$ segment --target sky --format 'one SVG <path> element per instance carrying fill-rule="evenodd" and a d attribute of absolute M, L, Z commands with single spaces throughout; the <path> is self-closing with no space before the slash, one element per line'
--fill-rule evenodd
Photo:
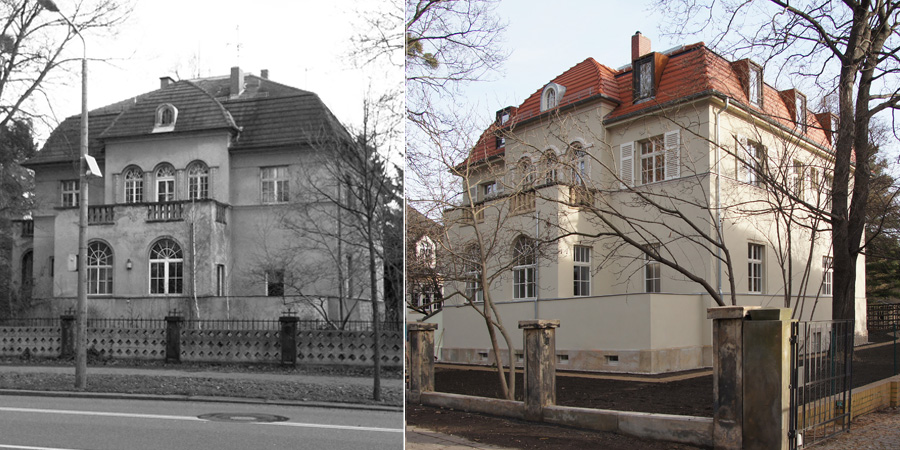
<path fill-rule="evenodd" d="M 387 65 L 357 69 L 346 56 L 351 36 L 364 27 L 355 11 L 383 6 L 401 9 L 399 2 L 391 0 L 361 0 L 336 2 L 307 0 L 293 2 L 273 0 L 237 1 L 231 0 L 135 0 L 134 11 L 115 37 L 85 32 L 89 62 L 88 107 L 93 109 L 157 89 L 160 77 L 170 76 L 175 80 L 228 75 L 232 66 L 239 66 L 243 71 L 258 75 L 262 69 L 268 69 L 270 80 L 316 93 L 344 125 L 360 124 L 363 98 L 371 81 L 374 90 L 386 88 L 389 80 L 399 83 L 403 68 L 394 68 L 392 75 L 386 75 Z M 52 88 L 53 109 L 57 122 L 80 113 L 81 86 L 77 66 L 73 64 L 74 75 L 68 84 Z M 71 13 L 74 0 L 55 0 L 62 13 Z M 77 56 L 81 55 L 81 45 L 76 39 L 69 49 Z"/>

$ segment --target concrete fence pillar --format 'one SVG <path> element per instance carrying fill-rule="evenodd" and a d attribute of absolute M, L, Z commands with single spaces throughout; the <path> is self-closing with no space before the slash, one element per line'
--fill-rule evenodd
<path fill-rule="evenodd" d="M 434 332 L 439 325 L 433 323 L 415 322 L 407 322 L 408 346 L 409 400 L 413 403 L 419 403 L 420 393 L 434 391 Z"/>
<path fill-rule="evenodd" d="M 744 429 L 743 448 L 748 450 L 759 449 L 780 449 L 787 450 L 789 445 L 788 435 L 790 424 L 789 416 L 790 408 L 790 366 L 791 308 L 768 308 L 749 311 L 750 320 L 745 322 L 743 333 L 744 353 L 743 357 L 744 399 L 743 403 Z"/>
<path fill-rule="evenodd" d="M 297 358 L 297 333 L 299 318 L 294 315 L 286 314 L 279 317 L 280 328 L 281 364 L 285 366 L 296 366 Z"/>
<path fill-rule="evenodd" d="M 518 327 L 523 330 L 525 347 L 524 351 L 525 367 L 525 390 L 524 395 L 526 420 L 539 421 L 543 419 L 543 407 L 556 404 L 556 360 L 555 329 L 559 327 L 559 320 L 527 320 L 519 322 Z"/>
<path fill-rule="evenodd" d="M 759 307 L 730 306 L 707 308 L 708 318 L 713 320 L 713 332 L 712 343 L 714 407 L 713 428 L 713 441 L 715 449 L 740 450 L 743 444 L 743 395 L 744 391 L 743 328 L 749 311 Z"/>
<path fill-rule="evenodd" d="M 180 363 L 181 345 L 181 334 L 184 318 L 176 311 L 172 311 L 169 315 L 165 317 L 166 323 L 166 356 L 165 361 L 168 363 Z"/>
<path fill-rule="evenodd" d="M 73 358 L 75 353 L 74 349 L 75 339 L 75 315 L 69 312 L 60 316 L 60 321 L 61 327 L 60 336 L 61 340 L 60 345 L 60 358 Z"/>

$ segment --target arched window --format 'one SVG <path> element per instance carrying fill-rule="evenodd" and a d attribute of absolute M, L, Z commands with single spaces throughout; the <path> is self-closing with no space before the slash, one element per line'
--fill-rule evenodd
<path fill-rule="evenodd" d="M 135 167 L 131 167 L 126 169 L 124 173 L 125 187 L 125 203 L 139 203 L 143 201 L 143 171 L 139 168 Z"/>
<path fill-rule="evenodd" d="M 557 175 L 558 159 L 555 152 L 551 149 L 546 151 L 542 159 L 542 168 L 544 180 L 542 181 L 546 184 L 554 184 L 557 180 Z"/>
<path fill-rule="evenodd" d="M 552 108 L 557 106 L 557 103 L 556 90 L 551 88 L 547 90 L 546 97 L 546 104 L 548 109 Z"/>
<path fill-rule="evenodd" d="M 205 163 L 198 161 L 191 164 L 188 168 L 188 188 L 189 199 L 193 200 L 198 199 L 205 199 L 209 197 L 209 169 Z"/>
<path fill-rule="evenodd" d="M 572 165 L 571 181 L 575 185 L 584 185 L 588 174 L 587 155 L 583 148 L 582 142 L 574 141 L 569 146 L 569 158 Z"/>
<path fill-rule="evenodd" d="M 151 247 L 149 260 L 150 268 L 150 294 L 181 294 L 183 291 L 183 254 L 180 246 L 174 240 L 167 238 L 159 240 Z"/>
<path fill-rule="evenodd" d="M 528 189 L 532 187 L 534 182 L 534 173 L 533 166 L 529 158 L 525 157 L 520 160 L 517 169 L 521 178 L 522 189 Z"/>
<path fill-rule="evenodd" d="M 88 294 L 112 294 L 113 282 L 113 255 L 111 250 L 107 244 L 101 241 L 93 241 L 88 244 L 87 255 Z"/>
<path fill-rule="evenodd" d="M 169 131 L 165 129 L 173 129 L 177 118 L 177 108 L 170 104 L 164 104 L 157 107 L 156 116 L 155 128 L 165 128 L 162 130 L 154 130 L 157 131 Z"/>
<path fill-rule="evenodd" d="M 155 175 L 157 190 L 157 202 L 163 202 L 171 201 L 175 200 L 175 171 L 173 167 L 167 163 L 157 168 Z"/>
<path fill-rule="evenodd" d="M 522 299 L 535 298 L 536 294 L 536 258 L 534 240 L 521 235 L 515 242 L 513 254 L 513 299 Z"/>
<path fill-rule="evenodd" d="M 28 250 L 23 255 L 21 261 L 21 292 L 24 298 L 30 298 L 33 285 L 33 250 Z"/>
<path fill-rule="evenodd" d="M 543 89 L 541 95 L 540 108 L 541 112 L 549 110 L 558 106 L 564 96 L 566 88 L 560 84 L 554 83 L 548 83 Z"/>

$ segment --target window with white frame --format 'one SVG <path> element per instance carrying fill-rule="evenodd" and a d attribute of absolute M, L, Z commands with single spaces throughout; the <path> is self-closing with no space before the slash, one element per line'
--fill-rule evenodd
<path fill-rule="evenodd" d="M 188 177 L 188 198 L 191 200 L 196 200 L 209 198 L 209 168 L 205 163 L 198 161 L 191 164 L 187 169 Z"/>
<path fill-rule="evenodd" d="M 661 292 L 661 264 L 657 259 L 646 253 L 644 255 L 644 266 L 645 292 L 650 293 L 657 293 Z M 652 252 L 658 254 L 660 250 L 660 244 L 656 243 L 657 244 L 648 244 Z"/>
<path fill-rule="evenodd" d="M 432 268 L 436 267 L 436 245 L 427 235 L 417 242 L 416 254 L 420 261 L 425 267 Z"/>
<path fill-rule="evenodd" d="M 275 166 L 273 167 L 265 167 L 261 168 L 261 188 L 262 202 L 267 204 L 274 203 L 284 203 L 289 201 L 289 191 L 288 166 Z"/>
<path fill-rule="evenodd" d="M 484 200 L 491 198 L 497 195 L 498 191 L 498 186 L 496 181 L 491 181 L 480 184 L 481 191 L 481 195 L 482 195 L 481 199 Z"/>
<path fill-rule="evenodd" d="M 159 202 L 167 202 L 175 200 L 175 171 L 173 166 L 166 164 L 158 168 L 155 173 L 157 200 Z"/>
<path fill-rule="evenodd" d="M 794 195 L 801 198 L 804 190 L 804 186 L 803 165 L 798 159 L 793 162 L 791 178 L 792 191 Z"/>
<path fill-rule="evenodd" d="M 753 63 L 749 63 L 748 84 L 748 100 L 752 106 L 762 107 L 763 95 L 763 83 L 762 68 Z"/>
<path fill-rule="evenodd" d="M 823 274 L 822 291 L 822 295 L 827 296 L 832 296 L 833 276 L 833 261 L 832 257 L 823 256 Z"/>
<path fill-rule="evenodd" d="M 807 132 L 807 122 L 806 97 L 797 91 L 795 99 L 795 122 L 802 132 Z"/>
<path fill-rule="evenodd" d="M 764 286 L 764 246 L 760 244 L 748 243 L 748 291 L 751 293 L 762 293 Z"/>
<path fill-rule="evenodd" d="M 530 160 L 528 157 L 523 157 L 520 161 L 517 167 L 519 173 L 519 177 L 521 181 L 521 188 L 526 190 L 533 187 L 534 181 L 534 170 Z"/>
<path fill-rule="evenodd" d="M 575 141 L 570 144 L 569 149 L 569 153 L 572 165 L 571 181 L 575 185 L 584 185 L 588 175 L 587 155 L 581 142 Z"/>
<path fill-rule="evenodd" d="M 87 253 L 87 272 L 88 280 L 87 293 L 93 295 L 112 294 L 113 282 L 113 255 L 111 250 L 107 244 L 101 241 L 93 241 L 88 244 Z"/>
<path fill-rule="evenodd" d="M 173 128 L 177 119 L 177 110 L 172 104 L 164 104 L 157 107 L 156 116 L 155 128 L 159 129 L 162 128 Z"/>
<path fill-rule="evenodd" d="M 547 184 L 554 184 L 557 180 L 557 172 L 559 161 L 555 152 L 552 149 L 545 152 L 541 160 L 541 168 L 543 172 L 543 178 L 542 183 Z"/>
<path fill-rule="evenodd" d="M 184 261 L 181 247 L 173 240 L 168 238 L 164 238 L 157 241 L 151 248 L 149 257 L 150 273 L 150 294 L 181 294 L 183 291 L 183 267 Z"/>
<path fill-rule="evenodd" d="M 574 255 L 574 286 L 573 296 L 591 296 L 591 269 L 590 265 L 591 259 L 591 247 L 587 246 L 577 245 L 573 247 Z"/>
<path fill-rule="evenodd" d="M 640 143 L 641 147 L 641 176 L 642 184 L 647 184 L 665 180 L 665 152 L 661 138 L 654 138 Z"/>
<path fill-rule="evenodd" d="M 483 291 L 481 285 L 481 268 L 479 252 L 476 247 L 470 247 L 465 253 L 463 264 L 464 264 L 464 274 L 466 281 L 466 297 L 472 302 L 483 302 Z"/>
<path fill-rule="evenodd" d="M 558 107 L 565 93 L 565 87 L 556 83 L 548 83 L 543 89 L 540 99 L 540 111 L 542 112 Z"/>
<path fill-rule="evenodd" d="M 143 172 L 140 168 L 134 167 L 130 167 L 124 172 L 123 177 L 125 181 L 124 185 L 125 203 L 138 203 L 143 202 Z"/>
<path fill-rule="evenodd" d="M 757 142 L 750 141 L 746 143 L 746 149 L 745 159 L 746 157 L 745 169 L 747 176 L 747 183 L 754 186 L 760 186 L 766 170 L 766 148 Z"/>
<path fill-rule="evenodd" d="M 528 299 L 536 297 L 536 259 L 534 241 L 521 235 L 516 241 L 514 245 L 513 264 L 513 299 Z"/>
<path fill-rule="evenodd" d="M 79 189 L 79 180 L 63 180 L 60 182 L 61 200 L 61 207 L 73 207 L 78 206 L 80 192 Z"/>

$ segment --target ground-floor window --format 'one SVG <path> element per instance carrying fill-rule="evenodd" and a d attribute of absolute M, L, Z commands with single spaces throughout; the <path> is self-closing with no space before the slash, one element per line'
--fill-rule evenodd
<path fill-rule="evenodd" d="M 574 246 L 574 296 L 590 296 L 590 252 L 591 248 L 587 246 Z"/>
<path fill-rule="evenodd" d="M 150 294 L 179 294 L 183 293 L 183 265 L 184 263 L 182 249 L 174 240 L 166 238 L 157 241 L 152 247 L 150 253 Z"/>
<path fill-rule="evenodd" d="M 87 293 L 95 295 L 112 294 L 113 282 L 113 254 L 110 248 L 106 243 L 99 241 L 95 241 L 88 244 L 87 255 L 87 272 L 88 280 Z"/>
<path fill-rule="evenodd" d="M 763 267 L 764 245 L 749 243 L 748 246 L 748 291 L 752 293 L 763 293 Z"/>

